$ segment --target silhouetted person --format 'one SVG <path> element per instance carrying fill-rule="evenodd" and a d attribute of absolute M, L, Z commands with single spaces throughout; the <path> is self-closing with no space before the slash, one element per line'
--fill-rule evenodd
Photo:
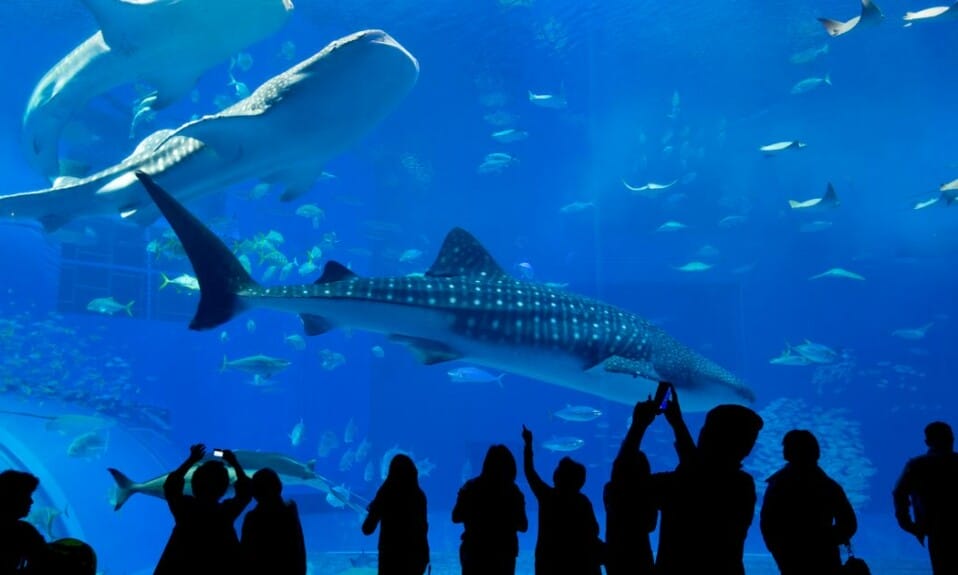
<path fill-rule="evenodd" d="M 694 445 L 682 418 L 675 389 L 664 412 L 675 433 L 679 463 L 675 471 L 653 475 L 653 491 L 661 514 L 659 542 L 655 571 L 656 575 L 682 575 L 705 572 L 711 575 L 742 575 L 744 571 L 743 557 L 745 540 L 755 512 L 756 492 L 753 477 L 741 469 L 742 462 L 750 452 L 763 425 L 761 417 L 749 408 L 737 405 L 720 405 L 709 411 L 699 435 L 698 444 Z"/>
<path fill-rule="evenodd" d="M 954 450 L 954 433 L 947 423 L 936 421 L 925 427 L 925 442 L 929 449 L 925 455 L 919 456 L 908 461 L 894 489 L 893 494 L 896 517 L 902 529 L 916 536 L 923 546 L 926 536 L 934 575 L 953 575 L 958 573 L 958 455 Z"/>
<path fill-rule="evenodd" d="M 242 569 L 249 573 L 258 573 L 274 575 L 305 575 L 307 570 L 306 548 L 297 506 L 293 501 L 286 502 L 282 498 L 282 483 L 277 473 L 271 469 L 266 468 L 256 471 L 252 477 L 252 493 L 257 502 L 257 506 L 246 514 L 242 526 L 240 542 Z"/>
<path fill-rule="evenodd" d="M 194 470 L 190 479 L 192 496 L 184 495 L 186 474 L 205 457 L 206 449 L 201 443 L 191 447 L 189 456 L 179 468 L 169 474 L 164 484 L 164 494 L 175 521 L 172 533 L 155 571 L 154 575 L 176 575 L 238 572 L 240 568 L 239 553 L 239 541 L 233 524 L 250 502 L 252 495 L 250 480 L 231 451 L 224 451 L 222 457 L 233 469 L 236 476 L 234 497 L 220 502 L 230 486 L 230 477 L 227 469 L 220 460 L 208 460 Z"/>
<path fill-rule="evenodd" d="M 527 531 L 528 527 L 524 496 L 516 484 L 517 464 L 510 450 L 504 445 L 491 445 L 486 455 L 480 475 L 467 481 L 459 491 L 452 517 L 453 523 L 462 523 L 464 527 L 460 549 L 462 575 L 514 575 L 519 550 L 517 533 Z"/>
<path fill-rule="evenodd" d="M 38 573 L 48 566 L 48 547 L 43 537 L 35 527 L 23 519 L 29 515 L 33 502 L 32 495 L 39 485 L 39 480 L 33 474 L 12 470 L 0 472 L 0 574 L 5 575 L 17 573 Z"/>
<path fill-rule="evenodd" d="M 656 528 L 657 512 L 651 490 L 651 471 L 648 459 L 640 449 L 641 442 L 645 432 L 657 415 L 658 407 L 653 401 L 643 401 L 635 405 L 631 424 L 612 466 L 611 480 L 604 487 L 603 499 L 606 512 L 606 550 L 605 563 L 607 575 L 642 575 L 652 573 L 654 561 L 649 535 Z"/>
<path fill-rule="evenodd" d="M 814 435 L 808 430 L 791 430 L 783 437 L 783 455 L 788 464 L 768 478 L 760 518 L 760 527 L 766 545 L 776 562 L 782 575 L 837 575 L 843 569 L 839 545 L 848 544 L 857 529 L 856 515 L 843 489 L 818 466 L 820 447 Z"/>
<path fill-rule="evenodd" d="M 591 502 L 581 491 L 586 481 L 586 468 L 568 457 L 561 458 L 553 475 L 554 488 L 547 485 L 535 471 L 533 456 L 533 433 L 523 425 L 522 434 L 524 445 L 524 472 L 528 483 L 538 502 L 538 533 L 535 552 L 535 575 L 600 575 L 601 569 L 603 544 L 599 538 L 599 528 Z"/>
<path fill-rule="evenodd" d="M 429 563 L 427 500 L 418 483 L 418 471 L 412 459 L 401 453 L 394 456 L 390 463 L 388 474 L 368 508 L 368 514 L 362 526 L 364 535 L 371 535 L 380 524 L 378 575 L 423 575 Z"/>

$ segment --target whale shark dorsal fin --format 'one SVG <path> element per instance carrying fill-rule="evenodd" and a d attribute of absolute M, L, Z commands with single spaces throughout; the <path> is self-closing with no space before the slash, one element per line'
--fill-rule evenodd
<path fill-rule="evenodd" d="M 320 278 L 313 283 L 317 285 L 349 280 L 360 277 L 342 264 L 336 261 L 331 260 L 326 263 Z"/>
<path fill-rule="evenodd" d="M 425 275 L 431 277 L 452 277 L 481 275 L 489 277 L 496 276 L 507 276 L 505 272 L 476 238 L 464 229 L 458 227 L 452 229 L 447 235 L 436 259 Z"/>

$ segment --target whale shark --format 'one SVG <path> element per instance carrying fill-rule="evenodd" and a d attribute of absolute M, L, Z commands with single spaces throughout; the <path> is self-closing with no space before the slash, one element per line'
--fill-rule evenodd
<path fill-rule="evenodd" d="M 61 174 L 59 158 L 59 140 L 65 126 L 90 100 L 119 86 L 140 81 L 155 89 L 140 102 L 140 110 L 161 109 L 189 93 L 198 79 L 205 71 L 239 51 L 276 33 L 286 22 L 293 9 L 292 0 L 82 0 L 95 17 L 100 29 L 51 68 L 41 79 L 32 92 L 22 120 L 22 146 L 30 166 L 52 181 Z"/>
<path fill-rule="evenodd" d="M 0 196 L 0 215 L 38 219 L 49 232 L 80 216 L 116 215 L 141 224 L 150 224 L 159 215 L 133 175 L 137 169 L 150 174 L 161 184 L 177 190 L 177 197 L 184 203 L 252 178 L 286 186 L 281 198 L 289 202 L 308 190 L 323 173 L 323 164 L 350 147 L 379 123 L 410 91 L 418 78 L 418 61 L 389 35 L 379 30 L 364 30 L 336 40 L 314 55 L 262 84 L 246 98 L 214 115 L 203 117 L 174 129 L 157 131 L 143 140 L 129 157 L 109 168 L 82 179 L 60 177 L 50 189 Z"/>
<path fill-rule="evenodd" d="M 182 244 L 200 284 L 199 305 L 188 327 L 193 330 L 209 330 L 228 322 L 246 309 L 263 308 L 299 314 L 307 336 L 319 335 L 336 328 L 360 329 L 387 335 L 391 341 L 407 345 L 422 364 L 430 365 L 459 360 L 557 385 L 629 405 L 649 397 L 660 380 L 670 381 L 680 390 L 683 409 L 701 412 L 721 403 L 749 403 L 755 399 L 752 391 L 730 372 L 682 344 L 642 317 L 600 301 L 509 276 L 472 234 L 458 227 L 449 232 L 430 270 L 419 276 L 362 278 L 334 260 L 326 263 L 319 279 L 308 285 L 261 286 L 247 273 L 230 249 L 187 209 L 142 171 L 137 175 Z"/>
<path fill-rule="evenodd" d="M 243 450 L 235 450 L 235 454 L 247 475 L 251 477 L 258 470 L 267 468 L 275 471 L 286 485 L 304 485 L 328 493 L 334 493 L 335 483 L 314 471 L 316 461 L 302 462 L 280 453 Z M 134 481 L 122 472 L 114 468 L 106 468 L 115 481 L 114 510 L 118 511 L 134 494 L 142 494 L 161 499 L 165 499 L 163 487 L 169 473 L 141 482 Z M 369 501 L 355 495 L 342 502 L 349 508 L 359 513 L 364 513 Z M 213 457 L 207 457 L 202 461 L 195 464 L 187 471 L 184 493 L 192 495 L 191 480 L 194 473 L 203 462 L 220 459 Z M 227 466 L 231 487 L 235 484 L 236 474 L 231 466 Z"/>

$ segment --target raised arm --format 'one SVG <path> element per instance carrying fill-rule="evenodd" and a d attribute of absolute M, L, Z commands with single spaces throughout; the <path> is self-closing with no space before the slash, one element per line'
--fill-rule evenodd
<path fill-rule="evenodd" d="M 658 411 L 658 406 L 651 400 L 637 402 L 634 407 L 632 417 L 632 422 L 622 443 L 618 452 L 617 459 L 629 454 L 639 451 L 642 440 L 647 429 L 655 419 Z"/>
<path fill-rule="evenodd" d="M 687 461 L 694 456 L 696 449 L 694 441 L 690 432 L 683 419 L 676 390 L 673 386 L 671 389 L 671 395 L 666 405 L 664 412 L 666 419 L 672 428 L 675 436 L 675 447 L 679 460 L 680 464 Z"/>
<path fill-rule="evenodd" d="M 186 460 L 176 469 L 168 475 L 163 485 L 164 496 L 175 518 L 177 517 L 183 500 L 186 476 L 191 468 L 205 457 L 206 449 L 204 444 L 193 444 L 190 449 L 190 453 Z"/>
<path fill-rule="evenodd" d="M 535 469 L 534 465 L 533 448 L 532 444 L 533 440 L 532 432 L 523 425 L 522 432 L 522 436 L 524 443 L 524 451 L 523 460 L 524 472 L 528 483 L 532 491 L 537 498 L 540 498 L 548 492 L 549 487 L 541 478 Z"/>
<path fill-rule="evenodd" d="M 234 484 L 234 496 L 223 503 L 229 516 L 234 520 L 238 517 L 248 505 L 252 499 L 252 482 L 245 472 L 233 451 L 229 450 L 223 450 L 223 458 L 233 469 L 236 476 L 236 480 Z"/>

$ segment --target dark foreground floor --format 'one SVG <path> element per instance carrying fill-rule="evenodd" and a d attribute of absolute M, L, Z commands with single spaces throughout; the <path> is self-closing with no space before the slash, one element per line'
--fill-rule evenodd
<path fill-rule="evenodd" d="M 376 575 L 375 567 L 356 568 L 351 566 L 349 559 L 350 555 L 337 553 L 310 555 L 311 574 L 362 575 Z M 884 561 L 868 561 L 873 575 L 930 575 L 931 571 L 929 565 L 906 561 L 882 560 Z M 432 575 L 460 575 L 460 570 L 458 555 L 451 553 L 433 553 Z M 746 571 L 748 575 L 779 575 L 771 557 L 766 555 L 746 555 Z M 520 556 L 516 575 L 533 575 L 533 558 Z"/>

